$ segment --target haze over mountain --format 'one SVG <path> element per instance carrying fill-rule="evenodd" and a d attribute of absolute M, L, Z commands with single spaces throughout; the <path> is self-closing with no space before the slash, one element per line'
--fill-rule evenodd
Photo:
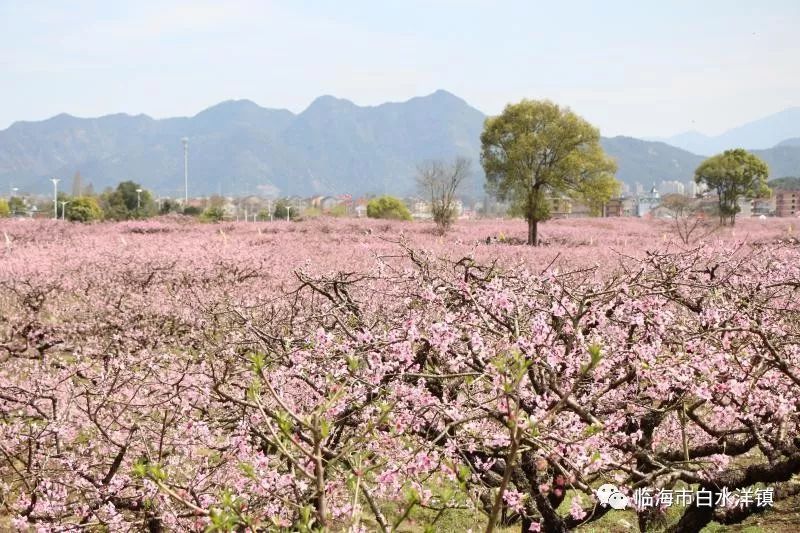
<path fill-rule="evenodd" d="M 18 122 L 0 133 L 0 182 L 31 193 L 52 191 L 48 178 L 55 176 L 69 180 L 77 171 L 98 190 L 130 178 L 162 195 L 181 196 L 183 192 L 183 160 L 182 137 L 189 137 L 190 195 L 225 194 L 266 194 L 285 195 L 390 193 L 413 194 L 416 165 L 427 159 L 466 156 L 473 160 L 473 175 L 464 192 L 475 195 L 483 194 L 483 173 L 479 163 L 480 137 L 485 115 L 457 96 L 442 90 L 403 102 L 362 108 L 345 99 L 322 95 L 298 115 L 283 109 L 263 108 L 249 100 L 225 101 L 190 117 L 157 120 L 145 115 L 114 114 L 98 118 L 79 118 L 63 114 L 38 122 Z M 663 180 L 688 181 L 703 157 L 667 144 L 619 136 L 601 139 L 605 150 L 618 161 L 618 178 L 631 185 L 638 182 L 646 187 Z M 800 174 L 800 147 L 787 140 L 787 144 L 756 152 L 770 164 L 773 177 Z"/>
<path fill-rule="evenodd" d="M 776 146 L 800 146 L 800 137 L 796 137 L 796 138 L 787 139 L 777 144 Z"/>
<path fill-rule="evenodd" d="M 800 107 L 793 107 L 726 131 L 718 136 L 708 136 L 695 131 L 690 131 L 666 138 L 655 138 L 651 140 L 658 140 L 700 155 L 713 155 L 727 149 L 739 147 L 749 149 L 768 149 L 790 138 L 800 137 Z M 794 139 L 795 145 L 799 139 Z"/>

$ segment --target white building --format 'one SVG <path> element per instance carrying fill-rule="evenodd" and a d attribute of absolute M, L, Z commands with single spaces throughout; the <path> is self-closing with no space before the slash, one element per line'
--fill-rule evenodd
<path fill-rule="evenodd" d="M 649 193 L 638 197 L 637 206 L 637 216 L 642 217 L 647 216 L 650 212 L 653 209 L 660 204 L 661 198 L 659 193 L 655 186 L 653 186 Z"/>
<path fill-rule="evenodd" d="M 738 203 L 739 210 L 738 212 L 738 216 L 743 217 L 749 217 L 753 216 L 753 199 L 741 198 Z"/>
<path fill-rule="evenodd" d="M 678 181 L 662 181 L 659 191 L 660 195 L 675 194 L 685 194 L 685 189 L 684 184 Z"/>

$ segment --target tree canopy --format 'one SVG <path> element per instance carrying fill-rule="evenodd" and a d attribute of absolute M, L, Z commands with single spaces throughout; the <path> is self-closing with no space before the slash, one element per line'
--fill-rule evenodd
<path fill-rule="evenodd" d="M 102 206 L 107 218 L 118 220 L 123 220 L 133 218 L 140 218 L 155 213 L 156 209 L 151 193 L 143 189 L 139 184 L 132 181 L 126 181 L 118 184 L 115 190 L 107 190 L 101 197 Z M 141 190 L 141 193 L 137 193 L 137 189 Z"/>
<path fill-rule="evenodd" d="M 381 196 L 370 200 L 367 205 L 367 217 L 372 218 L 402 220 L 412 220 L 411 214 L 403 202 L 398 198 L 390 196 Z"/>
<path fill-rule="evenodd" d="M 740 209 L 738 203 L 741 197 L 751 198 L 770 195 L 770 191 L 767 182 L 769 171 L 767 164 L 759 158 L 743 149 L 740 148 L 726 151 L 706 159 L 695 171 L 695 181 L 699 184 L 704 184 L 711 190 L 717 192 L 718 200 L 720 221 L 721 225 L 734 225 L 736 215 Z"/>
<path fill-rule="evenodd" d="M 300 214 L 298 210 L 295 206 L 291 206 L 287 200 L 283 199 L 277 201 L 274 207 L 273 214 L 273 218 L 276 220 L 286 220 L 288 215 L 288 219 L 296 219 Z"/>
<path fill-rule="evenodd" d="M 502 114 L 486 120 L 481 138 L 481 161 L 487 177 L 487 190 L 502 200 L 511 202 L 512 210 L 523 215 L 528 223 L 528 245 L 538 245 L 537 225 L 550 217 L 550 200 L 555 196 L 568 195 L 585 199 L 596 209 L 616 192 L 614 174 L 617 165 L 601 150 L 599 130 L 576 114 L 549 101 L 524 100 L 516 104 L 508 104 Z"/>
<path fill-rule="evenodd" d="M 8 203 L 8 207 L 11 215 L 21 215 L 27 212 L 27 207 L 25 202 L 23 198 L 16 196 L 14 196 L 9 199 Z"/>
<path fill-rule="evenodd" d="M 432 217 L 440 232 L 444 233 L 450 227 L 457 217 L 456 195 L 464 181 L 470 173 L 470 160 L 459 156 L 451 163 L 447 164 L 438 160 L 428 161 L 419 165 L 417 169 L 417 183 L 420 191 L 430 199 Z"/>
<path fill-rule="evenodd" d="M 0 199 L 0 217 L 6 217 L 10 216 L 10 210 L 8 202 L 4 199 Z"/>
<path fill-rule="evenodd" d="M 221 222 L 224 218 L 224 211 L 222 207 L 216 206 L 210 206 L 204 210 L 201 215 L 201 220 L 209 222 Z"/>
<path fill-rule="evenodd" d="M 66 211 L 65 216 L 68 220 L 82 222 L 88 222 L 103 219 L 103 212 L 95 198 L 86 196 L 79 197 L 74 197 L 66 207 Z"/>
<path fill-rule="evenodd" d="M 171 199 L 166 199 L 161 202 L 159 210 L 159 214 L 163 215 L 173 213 L 181 213 L 181 208 L 180 204 L 176 201 Z"/>

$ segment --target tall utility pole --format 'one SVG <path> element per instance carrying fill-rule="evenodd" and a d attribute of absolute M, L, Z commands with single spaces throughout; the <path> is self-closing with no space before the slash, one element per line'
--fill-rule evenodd
<path fill-rule="evenodd" d="M 185 199 L 184 208 L 188 207 L 188 144 L 189 140 L 188 137 L 183 137 L 182 141 L 184 149 L 184 170 L 185 192 Z"/>
<path fill-rule="evenodd" d="M 57 194 L 57 185 L 60 180 L 61 179 L 55 178 L 51 178 L 52 183 L 53 181 L 54 189 L 54 219 L 58 220 L 58 215 Z"/>
<path fill-rule="evenodd" d="M 16 197 L 18 189 L 17 187 L 12 187 L 11 191 L 11 195 L 9 198 L 9 203 L 11 199 L 11 198 Z M 16 206 L 12 214 L 16 215 Z"/>

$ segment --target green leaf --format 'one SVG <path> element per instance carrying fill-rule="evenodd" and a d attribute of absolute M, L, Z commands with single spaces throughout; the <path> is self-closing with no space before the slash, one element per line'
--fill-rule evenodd
<path fill-rule="evenodd" d="M 330 432 L 330 423 L 325 419 L 321 419 L 320 424 L 320 433 L 323 438 L 327 438 L 329 436 Z"/>
<path fill-rule="evenodd" d="M 244 462 L 239 463 L 240 468 L 248 478 L 252 479 L 256 479 L 255 470 L 251 464 Z"/>
<path fill-rule="evenodd" d="M 254 372 L 259 376 L 265 365 L 266 362 L 264 354 L 258 352 L 254 352 L 250 354 L 250 361 Z"/>

